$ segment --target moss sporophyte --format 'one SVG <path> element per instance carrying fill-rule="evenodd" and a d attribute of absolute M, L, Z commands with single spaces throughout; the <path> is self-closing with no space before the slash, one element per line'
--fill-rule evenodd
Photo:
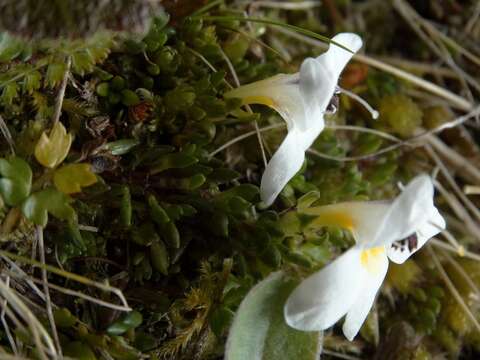
<path fill-rule="evenodd" d="M 351 58 L 362 46 L 362 40 L 358 35 L 351 33 L 341 33 L 333 37 L 329 50 L 316 58 L 308 58 L 304 60 L 298 73 L 292 74 L 279 74 L 267 79 L 242 86 L 226 93 L 225 98 L 241 98 L 243 104 L 262 104 L 270 107 L 277 111 L 287 123 L 288 133 L 285 139 L 273 156 L 267 166 L 261 180 L 261 197 L 266 206 L 270 206 L 287 183 L 300 169 L 305 158 L 305 152 L 312 144 L 325 127 L 324 115 L 333 107 L 332 102 L 338 92 L 343 91 L 337 85 L 341 73 Z M 348 51 L 334 44 L 340 44 L 351 51 Z M 378 116 L 374 111 L 373 116 Z"/>
<path fill-rule="evenodd" d="M 343 330 L 346 337 L 351 340 L 355 337 L 366 318 L 373 304 L 376 295 L 385 277 L 388 267 L 388 259 L 399 264 L 404 262 L 430 239 L 445 228 L 445 222 L 433 203 L 433 182 L 428 175 L 420 175 L 411 181 L 394 201 L 349 202 L 310 208 L 303 210 L 305 214 L 318 216 L 313 225 L 337 225 L 350 230 L 357 244 L 323 269 L 304 280 L 291 294 L 284 308 L 285 319 L 289 325 L 297 329 L 309 331 L 328 329 L 346 314 Z"/>

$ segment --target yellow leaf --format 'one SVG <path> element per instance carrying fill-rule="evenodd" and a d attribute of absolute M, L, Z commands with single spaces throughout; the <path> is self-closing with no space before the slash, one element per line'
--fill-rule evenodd
<path fill-rule="evenodd" d="M 66 165 L 55 171 L 53 181 L 58 190 L 66 194 L 70 194 L 74 193 L 81 192 L 82 187 L 86 187 L 91 185 L 97 182 L 97 178 L 93 172 L 92 172 L 90 164 L 83 163 L 79 164 L 72 164 Z"/>
<path fill-rule="evenodd" d="M 43 132 L 35 148 L 34 155 L 39 163 L 46 167 L 54 168 L 63 162 L 63 161 L 68 154 L 72 141 L 72 135 L 69 133 L 67 134 L 66 130 L 62 123 L 58 122 L 53 126 L 49 136 L 47 136 L 46 132 Z"/>

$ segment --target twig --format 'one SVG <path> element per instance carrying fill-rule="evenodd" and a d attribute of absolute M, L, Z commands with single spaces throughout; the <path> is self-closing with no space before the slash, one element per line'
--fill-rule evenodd
<path fill-rule="evenodd" d="M 218 153 L 224 150 L 238 142 L 251 136 L 256 134 L 258 132 L 255 130 L 243 134 L 238 136 L 224 144 L 210 153 L 208 157 L 212 157 Z M 275 124 L 261 128 L 258 130 L 261 132 L 267 131 L 273 129 L 285 127 L 285 124 L 281 123 L 279 124 Z"/>
<path fill-rule="evenodd" d="M 462 156 L 453 150 L 440 140 L 436 137 L 428 137 L 428 142 L 436 152 L 446 160 L 447 160 L 449 164 L 457 170 L 459 176 L 472 183 L 480 184 L 480 171 L 474 165 Z"/>
<path fill-rule="evenodd" d="M 434 184 L 436 188 L 442 195 L 458 218 L 462 220 L 466 226 L 466 227 L 474 237 L 478 240 L 480 240 L 480 230 L 477 224 L 473 220 L 470 215 L 467 211 L 457 199 L 456 197 L 451 194 L 445 189 L 441 183 L 435 180 Z"/>
<path fill-rule="evenodd" d="M 442 279 L 443 280 L 455 299 L 463 310 L 473 323 L 476 329 L 480 332 L 480 324 L 462 298 L 458 291 L 455 287 L 453 283 L 448 276 L 445 270 L 438 259 L 434 251 L 433 251 L 429 245 L 427 248 L 430 254 L 433 261 L 439 272 Z"/>
<path fill-rule="evenodd" d="M 11 333 L 10 328 L 5 318 L 6 310 L 8 303 L 6 299 L 4 299 L 2 305 L 1 304 L 2 310 L 0 314 L 0 318 L 11 348 L 13 352 L 17 357 L 18 355 L 18 351 L 15 340 L 14 339 Z M 8 276 L 5 283 L 8 288 L 10 285 L 10 279 Z"/>
<path fill-rule="evenodd" d="M 48 287 L 52 289 L 68 295 L 84 299 L 88 301 L 111 309 L 120 311 L 124 311 L 124 306 L 118 305 L 102 300 L 93 297 L 85 294 L 81 292 L 70 289 L 51 283 L 47 283 Z M 8 274 L 16 278 L 24 280 L 28 279 L 36 283 L 43 283 L 43 280 L 32 277 L 27 275 L 23 275 L 15 274 L 8 272 Z"/>
<path fill-rule="evenodd" d="M 459 251 L 453 246 L 437 239 L 435 238 L 434 238 L 429 241 L 435 246 L 438 247 L 456 254 L 456 255 L 474 260 L 480 262 L 480 255 L 477 254 L 466 250 L 464 250 L 462 254 L 459 254 Z"/>
<path fill-rule="evenodd" d="M 478 175 L 480 180 L 480 172 L 461 156 L 450 149 L 438 139 L 432 135 L 440 132 L 446 129 L 457 126 L 480 114 L 480 106 L 478 106 L 470 112 L 451 121 L 441 125 L 439 127 L 422 132 L 410 138 L 403 141 L 387 133 L 367 128 L 356 127 L 344 125 L 325 126 L 327 127 L 340 129 L 342 127 L 346 130 L 354 130 L 372 133 L 396 142 L 395 143 L 373 153 L 359 156 L 347 156 L 343 157 L 333 156 L 319 152 L 313 149 L 309 149 L 308 152 L 325 159 L 344 162 L 349 161 L 357 161 L 374 157 L 394 150 L 403 146 L 413 146 L 415 142 L 427 138 L 431 144 L 439 147 L 443 144 L 442 153 L 451 157 L 455 157 L 455 160 L 467 169 L 468 174 Z M 257 133 L 256 131 L 243 134 L 231 140 L 209 154 L 210 157 L 227 148 L 235 143 Z M 283 124 L 276 124 L 259 129 L 259 133 L 265 131 L 284 126 Z"/>
<path fill-rule="evenodd" d="M 59 121 L 62 109 L 63 102 L 65 95 L 65 93 L 71 66 L 71 56 L 67 56 L 66 68 L 57 97 L 54 110 L 53 119 L 53 125 L 54 125 Z"/>
<path fill-rule="evenodd" d="M 480 2 L 477 2 L 471 16 L 464 29 L 464 32 L 469 33 L 471 33 L 474 27 L 480 16 Z"/>
<path fill-rule="evenodd" d="M 49 291 L 49 287 L 47 273 L 45 267 L 42 267 L 41 270 L 42 281 L 45 295 L 45 303 L 46 307 L 47 315 L 50 325 L 55 343 L 58 351 L 58 355 L 61 360 L 63 358 L 62 349 L 59 338 L 54 317 L 52 308 L 52 304 Z M 43 229 L 41 226 L 37 226 L 36 229 L 36 236 L 37 234 L 39 252 L 40 262 L 44 265 L 46 264 L 45 259 L 45 250 L 43 233 Z"/>
<path fill-rule="evenodd" d="M 465 90 L 469 93 L 469 98 L 474 99 L 467 85 L 467 83 L 474 87 L 478 91 L 480 91 L 480 84 L 456 64 L 448 51 L 442 43 L 438 41 L 435 44 L 435 35 L 438 39 L 438 31 L 421 17 L 408 3 L 403 0 L 393 0 L 393 6 L 417 34 L 432 51 L 436 55 L 440 58 L 454 71 L 459 74 L 459 78 L 463 81 Z M 426 34 L 422 28 L 423 26 L 429 34 Z"/>
<path fill-rule="evenodd" d="M 425 148 L 427 152 L 435 162 L 439 168 L 443 175 L 454 191 L 464 204 L 471 212 L 477 219 L 477 221 L 480 221 L 480 212 L 478 209 L 462 191 L 455 181 L 445 165 L 443 163 L 432 148 L 428 145 L 426 145 Z"/>
<path fill-rule="evenodd" d="M 429 63 L 407 60 L 406 59 L 387 56 L 382 56 L 377 59 L 388 64 L 401 67 L 407 70 L 413 70 L 413 72 L 427 73 L 449 78 L 457 78 L 458 76 L 455 72 L 448 68 L 439 66 Z"/>
<path fill-rule="evenodd" d="M 443 33 L 435 29 L 435 30 L 437 34 L 444 42 L 455 50 L 462 54 L 472 62 L 478 66 L 480 66 L 480 58 L 468 50 L 461 46 L 455 41 Z M 434 28 L 433 25 L 432 28 Z"/>
<path fill-rule="evenodd" d="M 447 260 L 464 279 L 472 290 L 475 292 L 477 302 L 479 299 L 480 301 L 480 291 L 479 289 L 468 273 L 463 269 L 455 259 L 451 257 L 448 253 L 444 252 L 443 255 Z"/>
<path fill-rule="evenodd" d="M 34 341 L 39 352 L 39 354 L 42 360 L 47 360 L 47 355 L 43 352 L 46 350 L 55 358 L 59 356 L 52 341 L 48 333 L 39 321 L 31 311 L 5 283 L 0 278 L 0 293 L 3 298 L 6 299 L 13 309 L 24 319 L 30 330 Z M 45 341 L 46 349 L 44 349 L 41 338 Z M 8 308 L 6 310 L 8 313 Z"/>
<path fill-rule="evenodd" d="M 118 310 L 125 311 L 130 311 L 132 310 L 129 306 L 121 290 L 117 288 L 104 283 L 97 282 L 80 275 L 63 270 L 57 268 L 48 264 L 43 264 L 35 260 L 29 259 L 0 249 L 0 254 L 20 262 L 26 263 L 40 268 L 44 267 L 46 270 L 61 276 L 88 286 L 92 286 L 104 291 L 113 293 L 117 296 L 123 305 Z"/>
<path fill-rule="evenodd" d="M 14 142 L 10 132 L 2 116 L 0 114 L 0 130 L 2 134 L 6 140 L 10 148 L 12 155 L 15 155 L 15 151 Z"/>
<path fill-rule="evenodd" d="M 326 124 L 325 128 L 339 130 L 355 131 L 369 133 L 374 134 L 380 137 L 396 142 L 401 142 L 400 139 L 388 133 L 373 129 L 356 126 L 348 125 L 330 125 Z M 208 157 L 211 157 L 231 146 L 236 143 L 251 136 L 256 134 L 256 131 L 251 131 L 238 136 L 224 144 L 210 153 Z M 286 124 L 282 123 L 277 124 L 273 124 L 259 129 L 260 132 L 268 131 L 274 129 L 286 127 Z"/>
<path fill-rule="evenodd" d="M 480 193 L 480 186 L 470 185 L 465 185 L 463 189 L 463 192 L 467 195 L 479 195 Z"/>
<path fill-rule="evenodd" d="M 15 273 L 15 272 L 23 276 L 25 276 L 26 280 L 25 281 L 37 295 L 38 296 L 44 301 L 46 301 L 46 297 L 44 293 L 31 281 L 28 279 L 28 275 L 14 262 L 7 257 L 2 255 L 0 255 L 1 258 L 10 265 L 11 271 L 11 272 Z"/>

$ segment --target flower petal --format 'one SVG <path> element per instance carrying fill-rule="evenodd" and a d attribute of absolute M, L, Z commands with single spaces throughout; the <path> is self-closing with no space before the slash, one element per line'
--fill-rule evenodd
<path fill-rule="evenodd" d="M 329 69 L 322 65 L 322 63 L 312 58 L 308 58 L 303 61 L 300 70 L 300 93 L 304 102 L 305 122 L 297 122 L 295 125 L 302 131 L 309 131 L 312 126 L 316 128 L 321 121 L 321 128 L 323 131 L 324 123 L 324 113 L 334 93 L 338 81 L 338 77 L 332 76 Z M 318 133 L 312 141 L 317 137 Z"/>
<path fill-rule="evenodd" d="M 291 130 L 287 135 L 284 140 L 267 165 L 263 174 L 261 181 L 260 192 L 262 201 L 269 207 L 288 182 L 301 168 L 305 157 L 305 150 L 301 143 L 302 132 Z"/>
<path fill-rule="evenodd" d="M 418 228 L 416 232 L 417 236 L 417 244 L 416 248 L 411 251 L 408 248 L 408 246 L 402 247 L 404 248 L 390 246 L 388 247 L 387 254 L 390 260 L 398 264 L 402 264 L 412 255 L 422 247 L 428 240 L 442 231 L 446 226 L 445 220 L 441 215 L 436 208 L 434 208 L 428 220 Z"/>
<path fill-rule="evenodd" d="M 377 271 L 369 273 L 369 276 L 364 279 L 361 290 L 351 308 L 349 309 L 343 325 L 343 331 L 345 336 L 351 341 L 356 336 L 365 320 L 375 300 L 376 295 L 386 275 L 388 267 L 388 258 L 384 254 L 380 254 L 377 264 Z"/>
<path fill-rule="evenodd" d="M 360 263 L 360 257 L 361 249 L 357 247 L 353 247 L 334 261 L 318 272 L 305 279 L 292 293 L 289 297 L 284 308 L 284 313 L 285 319 L 288 325 L 299 330 L 309 331 L 326 329 L 333 325 L 343 316 L 347 313 L 358 296 L 366 277 L 368 273 Z"/>
<path fill-rule="evenodd" d="M 304 131 L 308 130 L 311 126 L 320 121 L 324 122 L 323 115 L 335 91 L 339 77 L 344 68 L 355 52 L 359 50 L 362 45 L 362 40 L 358 35 L 351 33 L 339 33 L 331 40 L 353 51 L 350 52 L 332 43 L 327 51 L 315 59 L 311 58 L 305 59 L 301 66 L 299 74 L 300 78 L 300 90 L 301 96 L 304 102 L 305 122 L 298 124 L 299 128 Z"/>
<path fill-rule="evenodd" d="M 379 227 L 383 222 L 383 220 L 391 205 L 391 201 L 371 201 L 367 202 L 347 202 L 330 205 L 315 207 L 311 207 L 301 212 L 309 215 L 318 216 L 310 225 L 317 226 L 338 226 L 350 230 L 356 242 L 366 247 L 370 247 L 370 242 L 375 238 Z"/>
<path fill-rule="evenodd" d="M 426 223 L 434 211 L 435 207 L 433 203 L 433 194 L 434 192 L 433 183 L 430 176 L 424 174 L 418 176 L 411 181 L 394 201 L 380 224 L 375 238 L 372 239 L 371 246 L 374 247 L 382 245 L 389 246 L 395 241 L 403 239 L 410 235 Z"/>
<path fill-rule="evenodd" d="M 359 36 L 353 33 L 339 33 L 330 40 L 343 46 L 352 51 L 350 52 L 332 43 L 330 45 L 329 50 L 315 59 L 320 62 L 321 62 L 324 67 L 337 84 L 338 78 L 346 65 L 352 57 L 363 45 L 362 40 Z"/>
<path fill-rule="evenodd" d="M 299 90 L 299 74 L 293 74 L 289 75 L 285 74 L 279 74 L 272 77 L 245 85 L 239 87 L 224 94 L 224 98 L 241 98 L 243 104 L 261 104 L 266 105 L 276 110 L 286 122 L 289 129 L 299 124 L 306 122 L 305 118 L 306 114 L 304 110 L 304 102 Z"/>

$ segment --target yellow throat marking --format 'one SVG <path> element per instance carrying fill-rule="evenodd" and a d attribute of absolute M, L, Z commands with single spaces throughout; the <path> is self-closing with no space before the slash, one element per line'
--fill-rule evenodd
<path fill-rule="evenodd" d="M 362 266 L 366 268 L 368 272 L 372 273 L 376 273 L 380 270 L 380 266 L 382 258 L 382 256 L 385 256 L 385 246 L 378 246 L 380 247 L 371 248 L 366 250 L 362 250 L 360 257 L 360 261 Z"/>
<path fill-rule="evenodd" d="M 273 99 L 269 97 L 265 96 L 246 96 L 242 98 L 242 102 L 244 105 L 249 104 L 262 104 L 271 107 L 273 107 L 274 103 Z"/>
<path fill-rule="evenodd" d="M 345 212 L 341 211 L 326 211 L 319 214 L 317 219 L 315 221 L 315 225 L 328 226 L 337 226 L 348 230 L 353 232 L 354 226 L 354 222 L 351 216 Z"/>

